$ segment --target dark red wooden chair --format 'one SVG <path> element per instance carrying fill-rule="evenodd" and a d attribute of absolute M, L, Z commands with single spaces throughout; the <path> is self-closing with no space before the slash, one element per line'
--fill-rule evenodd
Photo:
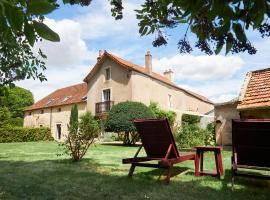
<path fill-rule="evenodd" d="M 251 173 L 240 169 L 249 169 L 270 171 L 270 120 L 265 120 L 248 119 L 244 120 L 232 120 L 232 166 L 231 170 L 232 180 L 232 190 L 233 188 L 235 176 L 240 176 L 256 178 L 265 179 L 270 180 L 270 176 L 258 174 Z"/>
<path fill-rule="evenodd" d="M 168 170 L 167 176 L 166 178 L 166 182 L 169 183 L 173 166 L 174 164 L 189 160 L 195 160 L 195 153 L 191 152 L 178 152 L 171 130 L 167 119 L 156 119 L 142 120 L 138 119 L 133 121 L 137 129 L 139 135 L 141 139 L 142 145 L 141 145 L 133 158 L 123 159 L 123 164 L 131 164 L 128 176 L 132 177 L 134 171 L 136 166 L 158 168 L 164 168 Z M 147 156 L 145 157 L 138 157 L 138 155 L 143 146 Z M 157 161 L 157 163 L 150 163 L 147 161 Z"/>

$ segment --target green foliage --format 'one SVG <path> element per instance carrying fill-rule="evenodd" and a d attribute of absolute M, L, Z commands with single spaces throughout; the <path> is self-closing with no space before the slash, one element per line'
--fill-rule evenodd
<path fill-rule="evenodd" d="M 216 144 L 215 135 L 215 125 L 212 121 L 212 123 L 209 123 L 206 128 L 205 131 L 205 145 L 215 146 L 214 145 Z"/>
<path fill-rule="evenodd" d="M 252 0 L 248 1 L 244 0 L 224 1 L 207 1 L 181 1 L 167 0 L 165 1 L 144 1 L 140 9 L 136 10 L 139 23 L 139 32 L 142 36 L 145 35 L 154 34 L 158 37 L 153 41 L 153 46 L 159 46 L 167 44 L 167 37 L 163 31 L 169 28 L 170 29 L 181 26 L 186 29 L 180 39 L 178 45 L 180 53 L 190 53 L 192 48 L 188 40 L 188 34 L 193 34 L 198 38 L 194 45 L 194 46 L 207 54 L 219 54 L 224 46 L 226 46 L 226 54 L 230 52 L 237 53 L 246 51 L 250 54 L 256 54 L 256 49 L 252 46 L 245 33 L 251 28 L 258 31 L 262 37 L 270 36 L 270 24 L 269 20 L 270 14 L 270 2 L 267 0 Z"/>
<path fill-rule="evenodd" d="M 41 141 L 52 141 L 53 139 L 49 128 L 31 128 L 15 127 L 8 126 L 0 128 L 0 143 L 18 142 L 22 142 Z"/>
<path fill-rule="evenodd" d="M 172 111 L 166 111 L 161 109 L 158 105 L 158 103 L 154 102 L 150 102 L 149 109 L 150 107 L 150 109 L 154 114 L 155 118 L 160 119 L 162 119 L 167 118 L 169 122 L 171 128 L 172 126 L 173 128 L 176 118 L 176 113 Z"/>
<path fill-rule="evenodd" d="M 136 128 L 133 123 L 134 118 L 135 119 L 144 119 L 155 118 L 155 116 L 149 108 L 142 103 L 138 102 L 136 102 L 126 101 L 113 106 L 108 115 L 107 122 L 106 120 L 105 126 L 105 130 L 110 132 L 114 132 L 118 133 L 123 132 L 125 133 L 124 142 L 124 144 L 129 144 L 127 145 L 134 144 L 138 139 L 138 137 L 136 133 Z M 131 134 L 131 138 L 130 140 L 130 136 Z"/>
<path fill-rule="evenodd" d="M 6 107 L 0 107 L 0 127 L 3 127 L 9 125 L 9 121 L 11 117 L 11 115 L 8 108 Z"/>
<path fill-rule="evenodd" d="M 7 107 L 11 113 L 11 117 L 14 118 L 18 118 L 16 117 L 23 118 L 24 114 L 23 109 L 28 106 L 32 105 L 34 102 L 33 94 L 30 91 L 20 87 L 15 86 L 17 87 L 4 87 L 6 88 L 6 92 L 3 94 L 1 95 L 0 93 L 0 107 Z"/>
<path fill-rule="evenodd" d="M 56 0 L 18 0 L 6 1 L 0 1 L 0 10 L 1 8 L 0 20 L 0 85 L 12 85 L 15 81 L 33 78 L 44 82 L 46 79 L 42 72 L 46 69 L 44 61 L 46 57 L 39 48 L 34 54 L 33 47 L 36 42 L 44 39 L 55 42 L 60 41 L 60 37 L 44 23 L 44 15 L 48 14 L 56 10 L 59 6 Z M 90 4 L 91 0 L 63 0 L 64 3 L 86 5 Z"/>
<path fill-rule="evenodd" d="M 191 124 L 195 124 L 200 122 L 200 116 L 187 114 L 183 114 L 182 117 L 182 124 L 184 123 Z"/>
<path fill-rule="evenodd" d="M 73 106 L 73 108 L 71 114 L 70 123 L 68 127 L 69 133 L 64 143 L 62 144 L 65 148 L 64 153 L 70 155 L 72 160 L 76 162 L 81 160 L 86 153 L 91 144 L 93 144 L 95 138 L 97 138 L 100 131 L 98 121 L 96 121 L 90 112 L 86 112 L 82 117 L 81 115 L 79 122 L 78 121 L 78 111 L 76 106 Z"/>
<path fill-rule="evenodd" d="M 208 124 L 206 129 L 201 128 L 198 123 L 189 123 L 183 122 L 180 128 L 179 126 L 176 132 L 176 139 L 177 145 L 181 148 L 191 148 L 195 146 L 204 145 L 208 145 L 212 146 L 215 145 L 215 139 L 214 124 L 212 123 Z"/>
<path fill-rule="evenodd" d="M 76 133 L 77 133 L 78 127 L 78 109 L 77 104 L 76 104 L 72 106 L 71 111 L 69 126 L 70 131 L 72 131 Z"/>

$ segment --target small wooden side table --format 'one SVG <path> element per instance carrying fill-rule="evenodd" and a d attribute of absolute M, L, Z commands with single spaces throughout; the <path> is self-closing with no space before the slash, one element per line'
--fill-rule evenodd
<path fill-rule="evenodd" d="M 212 146 L 214 147 L 208 146 L 198 146 L 194 148 L 196 148 L 195 167 L 195 176 L 209 175 L 218 177 L 219 178 L 224 175 L 223 167 L 222 162 L 221 152 L 222 148 L 219 146 Z M 207 172 L 203 170 L 203 156 L 204 152 L 214 152 L 215 157 L 216 171 L 212 172 Z"/>

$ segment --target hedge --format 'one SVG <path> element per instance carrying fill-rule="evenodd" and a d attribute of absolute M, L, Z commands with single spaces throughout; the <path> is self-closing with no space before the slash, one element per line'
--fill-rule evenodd
<path fill-rule="evenodd" d="M 14 127 L 7 127 L 3 128 L 0 128 L 0 143 L 17 142 L 22 142 L 41 141 L 50 141 L 54 140 L 52 136 L 49 128 L 32 128 Z"/>

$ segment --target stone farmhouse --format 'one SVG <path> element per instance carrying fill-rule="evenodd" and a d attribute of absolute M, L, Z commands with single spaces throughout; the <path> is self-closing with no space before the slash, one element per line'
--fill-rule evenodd
<path fill-rule="evenodd" d="M 156 73 L 152 71 L 152 57 L 149 51 L 145 56 L 145 67 L 134 64 L 105 51 L 100 51 L 96 64 L 85 78 L 83 83 L 59 89 L 45 97 L 31 106 L 25 109 L 24 127 L 40 127 L 45 126 L 51 129 L 53 137 L 57 140 L 61 140 L 67 133 L 67 125 L 69 122 L 70 111 L 73 104 L 78 104 L 79 114 L 89 111 L 98 118 L 105 119 L 108 112 L 114 104 L 125 101 L 137 101 L 149 105 L 151 101 L 157 102 L 162 109 L 175 111 L 179 121 L 183 113 L 199 115 L 203 115 L 210 112 L 214 109 L 213 103 L 205 97 L 182 88 L 173 83 L 173 74 L 172 70 L 166 70 L 163 75 Z"/>
<path fill-rule="evenodd" d="M 270 67 L 265 69 L 258 70 L 252 71 L 247 73 L 239 95 L 240 96 L 228 102 L 216 104 L 215 107 L 216 135 L 217 144 L 225 146 L 230 146 L 232 142 L 232 119 L 270 119 Z"/>

